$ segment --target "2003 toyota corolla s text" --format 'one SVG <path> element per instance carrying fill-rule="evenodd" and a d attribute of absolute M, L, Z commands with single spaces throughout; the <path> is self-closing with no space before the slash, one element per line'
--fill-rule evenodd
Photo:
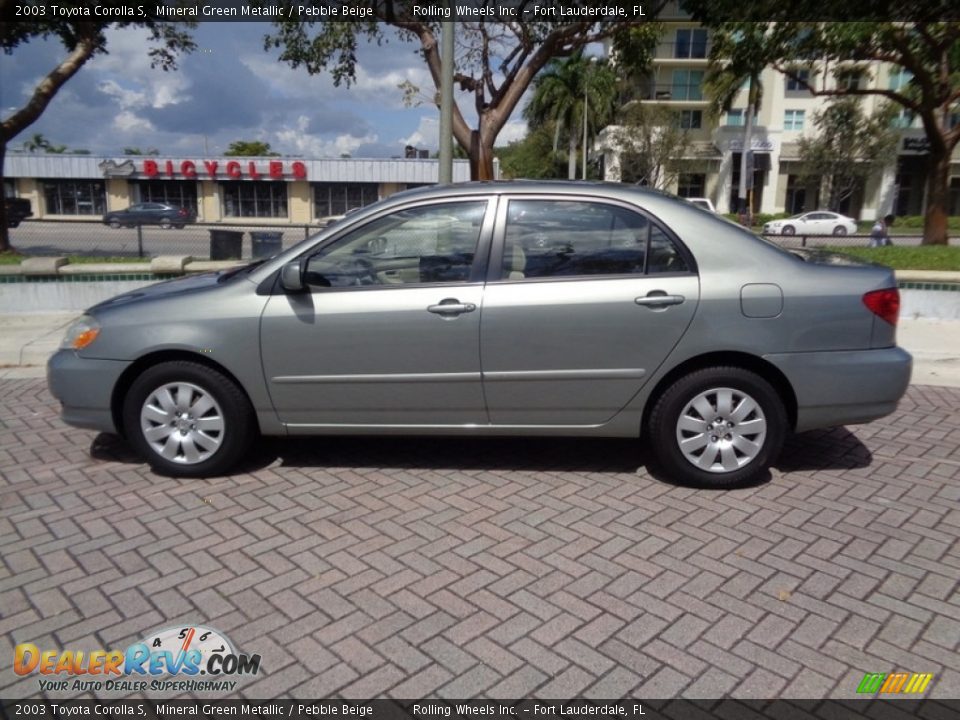
<path fill-rule="evenodd" d="M 122 433 L 156 470 L 178 476 L 206 476 L 230 470 L 259 435 L 356 434 L 583 435 L 643 438 L 662 473 L 676 481 L 727 488 L 752 481 L 775 460 L 787 432 L 874 420 L 891 413 L 908 385 L 912 358 L 894 343 L 899 299 L 892 270 L 788 252 L 676 197 L 623 185 L 575 183 L 477 183 L 408 191 L 376 203 L 265 262 L 238 269 L 165 282 L 100 303 L 74 324 L 48 366 L 49 385 L 72 426 Z"/>

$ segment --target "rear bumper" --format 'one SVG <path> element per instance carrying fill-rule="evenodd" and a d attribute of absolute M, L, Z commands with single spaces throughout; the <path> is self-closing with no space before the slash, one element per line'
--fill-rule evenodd
<path fill-rule="evenodd" d="M 912 357 L 900 347 L 871 350 L 774 354 L 764 357 L 784 373 L 794 390 L 797 401 L 797 419 L 795 430 L 799 432 L 818 428 L 870 422 L 894 412 L 909 383 L 912 367 Z"/>
<path fill-rule="evenodd" d="M 63 421 L 75 427 L 111 433 L 120 432 L 114 422 L 111 407 L 112 394 L 120 375 L 130 364 L 125 361 L 103 360 L 82 358 L 74 350 L 60 350 L 50 357 L 47 366 L 47 381 L 51 394 L 61 402 L 61 413 Z"/>

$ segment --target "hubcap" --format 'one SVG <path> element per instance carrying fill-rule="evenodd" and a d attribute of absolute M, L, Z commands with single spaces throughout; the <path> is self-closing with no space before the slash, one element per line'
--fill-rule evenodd
<path fill-rule="evenodd" d="M 763 447 L 767 428 L 766 419 L 760 406 L 752 397 L 742 391 L 729 388 L 714 388 L 703 392 L 692 399 L 681 412 L 676 429 L 676 438 L 680 449 L 686 460 L 699 469 L 712 473 L 727 473 L 743 467 L 755 459 Z"/>
<path fill-rule="evenodd" d="M 206 390 L 190 383 L 179 382 L 166 384 L 157 388 L 146 399 L 139 414 L 142 434 L 154 452 L 166 459 L 179 464 L 190 465 L 200 463 L 208 459 L 218 450 L 224 439 L 224 426 L 223 413 L 214 398 Z"/>

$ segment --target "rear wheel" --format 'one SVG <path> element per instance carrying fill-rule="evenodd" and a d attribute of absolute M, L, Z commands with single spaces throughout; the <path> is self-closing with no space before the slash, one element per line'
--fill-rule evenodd
<path fill-rule="evenodd" d="M 833 235 L 838 236 L 843 236 L 847 235 L 847 229 L 843 226 L 836 226 L 833 231 Z"/>
<path fill-rule="evenodd" d="M 648 429 L 651 448 L 658 467 L 670 478 L 682 483 L 702 487 L 731 488 L 750 483 L 769 468 L 780 452 L 787 428 L 787 418 L 783 403 L 775 389 L 756 373 L 735 367 L 713 367 L 696 371 L 676 381 L 658 399 L 650 416 Z"/>
<path fill-rule="evenodd" d="M 204 365 L 188 361 L 176 361 L 159 364 L 148 369 L 135 380 L 125 399 L 123 413 L 125 434 L 142 456 L 157 472 L 178 477 L 203 477 L 225 473 L 236 464 L 246 452 L 255 434 L 255 423 L 249 402 L 239 386 L 220 372 Z"/>
<path fill-rule="evenodd" d="M 782 232 L 783 235 L 795 235 L 796 229 L 791 225 L 787 225 L 783 227 Z"/>

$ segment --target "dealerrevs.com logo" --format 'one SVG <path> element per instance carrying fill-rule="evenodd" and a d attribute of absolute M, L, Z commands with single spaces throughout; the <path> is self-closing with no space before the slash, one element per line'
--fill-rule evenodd
<path fill-rule="evenodd" d="M 141 692 L 148 690 L 180 692 L 233 690 L 237 684 L 236 676 L 255 675 L 260 671 L 260 654 L 247 655 L 236 652 L 226 636 L 215 630 L 201 626 L 181 626 L 162 629 L 123 650 L 42 650 L 32 643 L 18 644 L 14 652 L 14 672 L 22 676 L 37 674 L 40 691 L 108 691 Z"/>

